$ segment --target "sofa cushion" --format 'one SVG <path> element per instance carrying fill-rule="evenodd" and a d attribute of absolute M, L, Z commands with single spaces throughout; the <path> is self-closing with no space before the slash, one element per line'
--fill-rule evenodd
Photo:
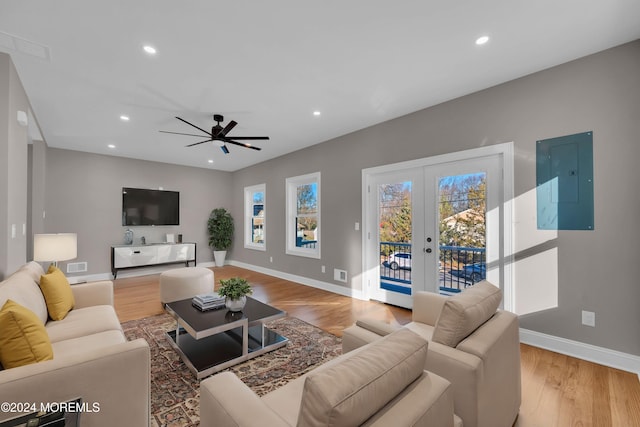
<path fill-rule="evenodd" d="M 482 281 L 458 294 L 450 297 L 446 301 L 438 318 L 433 335 L 433 341 L 451 347 L 455 347 L 464 339 L 493 316 L 502 300 L 502 291 L 497 287 L 486 281 Z"/>
<path fill-rule="evenodd" d="M 8 299 L 0 311 L 0 362 L 4 368 L 11 368 L 53 359 L 53 350 L 44 326 L 38 317 L 28 309 Z"/>
<path fill-rule="evenodd" d="M 45 301 L 37 282 L 33 279 L 33 275 L 28 271 L 21 269 L 16 272 L 0 283 L 0 307 L 9 299 L 27 308 L 31 311 L 36 314 L 43 324 L 47 321 L 48 317 L 47 309 Z"/>
<path fill-rule="evenodd" d="M 64 319 L 68 312 L 73 308 L 75 303 L 73 294 L 69 283 L 62 271 L 52 265 L 45 275 L 41 276 L 40 283 L 40 287 L 44 296 L 50 318 L 54 320 L 60 320 Z"/>
<path fill-rule="evenodd" d="M 49 321 L 46 325 L 46 329 L 52 343 L 107 331 L 122 331 L 118 318 L 113 307 L 108 305 L 101 305 L 71 310 L 66 317 L 60 321 Z"/>
<path fill-rule="evenodd" d="M 90 351 L 108 348 L 127 341 L 125 336 L 122 331 L 111 330 L 106 331 L 52 343 L 53 353 L 55 358 L 67 358 L 85 350 Z"/>
<path fill-rule="evenodd" d="M 298 426 L 350 426 L 360 425 L 388 403 L 410 384 L 423 374 L 428 346 L 427 341 L 407 329 L 401 329 L 366 346 L 349 357 L 330 367 L 313 371 L 306 377 L 298 421 Z"/>

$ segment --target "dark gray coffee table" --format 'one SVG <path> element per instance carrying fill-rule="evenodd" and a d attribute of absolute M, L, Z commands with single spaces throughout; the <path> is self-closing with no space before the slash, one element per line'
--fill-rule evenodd
<path fill-rule="evenodd" d="M 286 345 L 288 339 L 263 326 L 266 322 L 286 316 L 286 312 L 277 309 L 247 296 L 247 302 L 242 312 L 232 312 L 225 308 L 203 312 L 193 307 L 191 298 L 165 304 L 166 311 L 177 320 L 176 330 L 167 332 L 171 345 L 179 354 L 189 369 L 200 379 L 226 368 Z"/>

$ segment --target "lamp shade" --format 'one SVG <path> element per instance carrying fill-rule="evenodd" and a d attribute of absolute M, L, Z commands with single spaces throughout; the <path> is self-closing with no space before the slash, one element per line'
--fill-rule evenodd
<path fill-rule="evenodd" d="M 77 257 L 77 234 L 73 233 L 60 233 L 56 234 L 34 234 L 34 261 L 51 261 L 53 262 L 71 260 Z"/>

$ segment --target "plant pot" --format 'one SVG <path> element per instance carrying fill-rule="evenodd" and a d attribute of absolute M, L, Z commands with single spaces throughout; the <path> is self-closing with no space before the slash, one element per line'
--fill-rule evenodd
<path fill-rule="evenodd" d="M 224 266 L 226 255 L 226 251 L 213 251 L 214 258 L 215 262 L 216 267 L 220 267 Z"/>
<path fill-rule="evenodd" d="M 246 296 L 243 296 L 238 299 L 234 300 L 227 297 L 225 300 L 225 306 L 232 312 L 237 312 L 242 311 L 246 303 Z"/>

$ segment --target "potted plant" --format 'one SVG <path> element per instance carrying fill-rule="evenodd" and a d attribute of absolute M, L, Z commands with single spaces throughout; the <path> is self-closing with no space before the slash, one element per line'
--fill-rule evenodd
<path fill-rule="evenodd" d="M 234 277 L 229 279 L 220 279 L 220 285 L 221 285 L 217 291 L 218 295 L 225 297 L 225 304 L 228 309 L 233 312 L 241 311 L 244 307 L 246 303 L 246 296 L 253 292 L 246 279 L 238 277 Z"/>
<path fill-rule="evenodd" d="M 226 252 L 231 246 L 233 237 L 234 227 L 233 219 L 229 212 L 224 208 L 213 209 L 209 217 L 207 225 L 209 237 L 209 245 L 213 250 L 214 257 L 216 266 L 224 266 L 224 262 L 226 257 Z"/>

